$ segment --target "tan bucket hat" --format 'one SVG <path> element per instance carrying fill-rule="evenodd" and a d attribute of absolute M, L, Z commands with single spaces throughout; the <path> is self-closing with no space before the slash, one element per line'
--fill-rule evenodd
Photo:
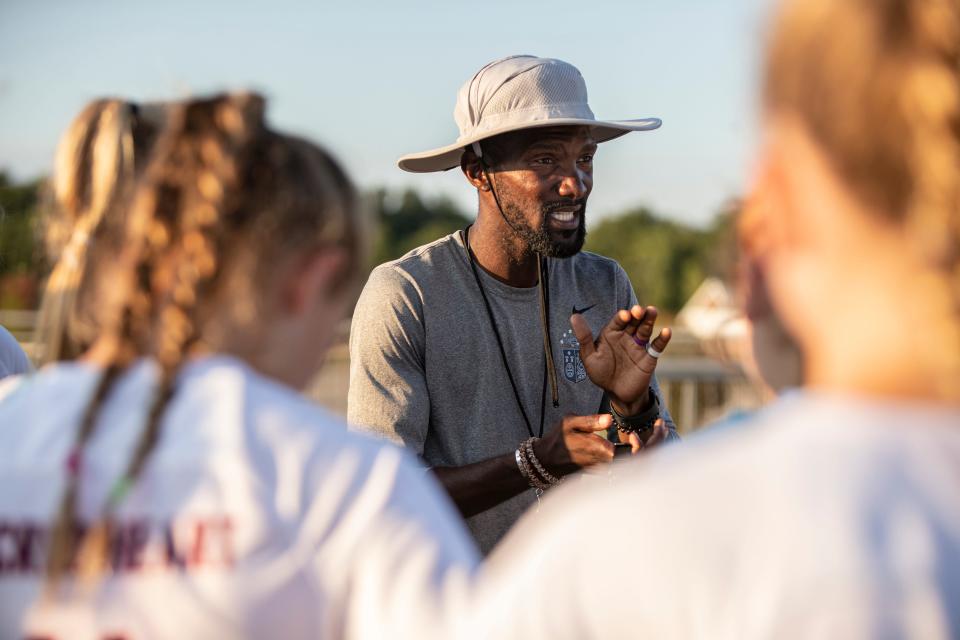
<path fill-rule="evenodd" d="M 436 172 L 458 167 L 464 148 L 481 140 L 512 131 L 545 126 L 576 125 L 592 127 L 596 142 L 604 142 L 633 131 L 653 130 L 661 126 L 661 120 L 657 118 L 605 121 L 597 120 L 588 105 L 586 85 L 578 69 L 565 61 L 526 55 L 518 55 L 499 59 L 484 66 L 459 90 L 454 115 L 460 134 L 455 143 L 437 149 L 403 156 L 398 161 L 399 168 L 411 172 Z"/>

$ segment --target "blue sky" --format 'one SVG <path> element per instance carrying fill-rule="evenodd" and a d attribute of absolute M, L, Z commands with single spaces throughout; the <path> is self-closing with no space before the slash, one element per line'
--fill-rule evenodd
<path fill-rule="evenodd" d="M 561 58 L 578 65 L 586 80 L 594 113 L 601 118 L 662 117 L 665 125 L 656 132 L 632 134 L 602 146 L 596 158 L 594 191 L 589 211 L 593 219 L 642 203 L 678 221 L 706 223 L 726 199 L 743 192 L 758 135 L 756 99 L 757 79 L 771 0 L 717 0 L 534 2 L 320 2 L 157 2 L 5 0 L 0 5 L 0 167 L 23 179 L 47 172 L 58 136 L 86 101 L 105 94 L 143 100 L 172 98 L 224 89 L 254 88 L 270 98 L 269 117 L 274 126 L 314 138 L 335 152 L 361 186 L 415 187 L 426 195 L 448 195 L 470 212 L 475 200 L 458 171 L 416 177 L 396 169 L 397 156 L 453 142 L 457 133 L 451 116 L 458 87 L 489 60 L 518 52 Z"/>

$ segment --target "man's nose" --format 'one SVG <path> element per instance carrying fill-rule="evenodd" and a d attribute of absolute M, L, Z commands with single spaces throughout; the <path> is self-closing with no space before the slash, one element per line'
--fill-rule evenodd
<path fill-rule="evenodd" d="M 566 198 L 575 199 L 581 199 L 586 197 L 589 188 L 588 185 L 589 177 L 583 170 L 578 167 L 574 167 L 562 176 L 558 189 L 559 195 Z"/>

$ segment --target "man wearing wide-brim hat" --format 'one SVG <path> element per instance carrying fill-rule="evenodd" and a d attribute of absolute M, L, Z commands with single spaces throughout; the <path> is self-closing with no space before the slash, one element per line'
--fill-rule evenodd
<path fill-rule="evenodd" d="M 577 470 L 610 462 L 621 447 L 633 453 L 677 436 L 652 374 L 671 333 L 666 329 L 653 337 L 656 309 L 640 307 L 625 271 L 611 259 L 580 251 L 584 241 L 586 204 L 592 188 L 592 162 L 598 144 L 631 132 L 659 128 L 659 119 L 599 121 L 588 108 L 585 81 L 575 67 L 561 60 L 516 55 L 485 65 L 460 89 L 454 113 L 461 134 L 455 143 L 435 150 L 403 156 L 398 163 L 403 170 L 428 173 L 459 167 L 479 197 L 476 223 L 373 270 L 355 310 L 350 340 L 351 372 L 348 413 L 351 422 L 409 447 L 431 467 L 460 510 L 483 551 L 488 552 L 526 508 L 537 501 L 542 492 Z"/>

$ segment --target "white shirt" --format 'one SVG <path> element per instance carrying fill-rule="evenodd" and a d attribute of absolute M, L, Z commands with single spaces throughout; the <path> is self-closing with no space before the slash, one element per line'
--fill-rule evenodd
<path fill-rule="evenodd" d="M 32 368 L 29 360 L 17 341 L 4 327 L 0 326 L 0 379 L 12 375 L 22 374 L 30 372 Z"/>
<path fill-rule="evenodd" d="M 164 419 L 160 439 L 142 475 L 117 512 L 120 533 L 111 548 L 117 568 L 90 595 L 48 603 L 41 597 L 45 556 L 42 536 L 49 528 L 65 487 L 65 466 L 79 422 L 100 373 L 85 364 L 60 364 L 0 385 L 0 637 L 100 638 L 117 635 L 127 639 L 261 637 L 277 638 L 416 637 L 435 624 L 434 608 L 446 587 L 466 584 L 478 562 L 477 552 L 446 497 L 400 448 L 347 432 L 346 425 L 288 389 L 261 377 L 234 359 L 215 357 L 188 364 Z M 127 464 L 143 424 L 155 377 L 154 367 L 142 361 L 123 377 L 105 405 L 98 427 L 84 452 L 78 512 L 87 521 L 99 512 L 109 490 Z"/>
<path fill-rule="evenodd" d="M 691 439 L 684 446 L 667 448 L 644 461 L 630 461 L 616 468 L 614 486 L 598 488 L 595 483 L 575 482 L 546 497 L 541 512 L 528 514 L 489 559 L 472 628 L 479 638 L 713 638 L 960 638 L 960 411 L 810 394 L 794 394 L 757 415 L 749 424 Z"/>

